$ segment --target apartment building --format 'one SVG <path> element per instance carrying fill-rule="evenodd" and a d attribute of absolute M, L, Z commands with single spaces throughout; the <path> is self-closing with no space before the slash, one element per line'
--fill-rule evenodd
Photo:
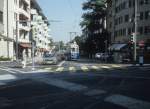
<path fill-rule="evenodd" d="M 111 42 L 114 43 L 119 43 L 117 42 L 123 43 L 127 43 L 131 40 L 131 36 L 134 32 L 134 28 L 135 4 L 135 0 L 108 0 L 107 17 L 107 28 L 109 31 L 111 35 Z M 138 2 L 138 22 L 138 34 L 137 41 L 139 41 L 144 40 L 145 42 L 149 40 L 150 40 L 150 5 L 150 0 L 137 0 Z"/>
<path fill-rule="evenodd" d="M 44 52 L 49 51 L 50 48 L 49 47 L 50 42 L 51 44 L 50 39 L 51 38 L 49 32 L 50 34 L 49 23 L 46 17 L 43 13 L 42 10 L 39 5 L 36 1 L 37 0 L 31 0 L 31 17 L 32 23 L 31 21 L 32 31 L 32 36 L 34 37 L 32 37 L 35 43 L 36 49 L 36 55 L 38 56 L 42 56 Z"/>
<path fill-rule="evenodd" d="M 132 36 L 135 30 L 135 21 L 134 23 L 135 15 L 135 0 L 107 0 L 107 28 L 109 32 L 110 36 L 110 41 L 111 39 L 112 46 L 110 46 L 110 49 L 118 50 L 118 51 L 130 43 L 132 39 Z M 137 15 L 138 23 L 137 21 L 138 28 L 137 26 L 138 31 L 137 38 L 137 45 L 141 42 L 146 44 L 150 43 L 150 0 L 137 0 Z M 149 47 L 145 48 L 148 49 Z"/>
<path fill-rule="evenodd" d="M 14 16 L 16 27 L 16 34 L 14 38 L 15 38 L 15 46 L 17 42 L 18 44 L 18 58 L 21 59 L 25 56 L 30 57 L 31 57 L 31 48 L 30 33 L 31 25 L 30 27 L 31 23 L 30 15 L 31 13 L 30 14 L 31 1 L 29 0 L 14 0 L 15 4 L 15 9 Z M 16 46 L 15 47 L 17 50 Z"/>
<path fill-rule="evenodd" d="M 36 50 L 37 52 L 35 53 L 42 55 L 44 52 L 49 50 L 50 37 L 49 33 L 50 31 L 49 26 L 49 22 L 48 22 L 46 17 L 43 13 L 42 10 L 36 0 L 0 0 L 0 56 L 12 58 L 13 60 L 18 59 L 22 59 L 25 57 L 31 58 L 32 40 L 33 41 L 35 42 Z"/>
<path fill-rule="evenodd" d="M 0 34 L 2 39 L 3 30 L 4 32 L 3 19 L 3 10 L 4 4 L 4 0 L 0 0 Z"/>
<path fill-rule="evenodd" d="M 13 7 L 14 5 L 12 0 L 10 0 L 8 3 L 8 0 L 0 0 L 0 56 L 6 57 L 13 58 L 13 13 L 14 7 Z"/>

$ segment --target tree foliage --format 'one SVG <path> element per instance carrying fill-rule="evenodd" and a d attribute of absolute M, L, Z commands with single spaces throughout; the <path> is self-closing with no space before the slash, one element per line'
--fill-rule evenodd
<path fill-rule="evenodd" d="M 85 12 L 82 16 L 83 20 L 80 24 L 82 29 L 82 36 L 84 40 L 83 42 L 84 42 L 82 46 L 84 46 L 83 49 L 84 52 L 90 54 L 95 54 L 97 52 L 104 52 L 104 50 L 105 46 L 104 41 L 107 40 L 107 36 L 108 36 L 105 26 L 106 14 L 106 5 L 105 0 L 87 0 L 87 2 L 83 3 L 83 7 L 82 7 Z"/>

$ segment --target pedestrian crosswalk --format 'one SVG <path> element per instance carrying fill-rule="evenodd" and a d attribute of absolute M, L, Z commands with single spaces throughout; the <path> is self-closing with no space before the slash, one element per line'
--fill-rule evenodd
<path fill-rule="evenodd" d="M 101 100 L 101 98 L 104 102 L 109 104 L 110 103 L 115 105 L 113 106 L 118 106 L 123 107 L 119 109 L 125 108 L 130 109 L 150 109 L 150 102 L 148 101 L 142 100 L 137 98 L 131 97 L 131 94 L 130 96 L 119 94 L 114 93 L 110 94 L 109 93 L 108 91 L 100 89 L 96 89 L 92 88 L 92 89 L 87 86 L 80 84 L 72 82 L 70 82 L 63 80 L 51 78 L 39 77 L 41 78 L 38 78 L 39 81 L 44 82 L 50 85 L 65 89 L 73 92 L 76 92 L 84 94 L 86 96 L 94 98 L 99 99 Z M 116 107 L 112 108 L 114 109 Z"/>
<path fill-rule="evenodd" d="M 56 67 L 50 67 L 37 70 L 41 72 L 43 71 L 41 70 L 49 72 L 62 72 L 66 71 L 71 72 L 83 71 L 84 72 L 93 71 L 108 70 L 113 70 L 119 68 L 120 68 L 122 67 L 118 65 L 117 67 L 117 65 L 113 66 L 109 65 L 111 66 L 103 65 L 99 66 L 101 65 L 98 66 L 94 65 L 89 66 L 91 65 L 83 65 L 81 66 L 66 66 L 68 67 L 64 66 L 56 66 L 58 67 L 54 66 Z"/>
<path fill-rule="evenodd" d="M 104 101 L 107 102 L 113 103 L 113 104 L 117 105 L 130 109 L 150 109 L 150 102 L 145 101 L 136 99 L 134 98 L 122 95 L 115 94 L 107 97 L 106 97 Z"/>

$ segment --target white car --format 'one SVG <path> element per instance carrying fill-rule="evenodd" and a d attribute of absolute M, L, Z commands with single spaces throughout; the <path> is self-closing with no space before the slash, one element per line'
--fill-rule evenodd
<path fill-rule="evenodd" d="M 57 58 L 54 56 L 49 55 L 45 55 L 44 54 L 42 63 L 45 64 L 57 64 Z"/>
<path fill-rule="evenodd" d="M 104 53 L 96 53 L 95 56 L 95 58 L 100 59 L 103 54 Z"/>

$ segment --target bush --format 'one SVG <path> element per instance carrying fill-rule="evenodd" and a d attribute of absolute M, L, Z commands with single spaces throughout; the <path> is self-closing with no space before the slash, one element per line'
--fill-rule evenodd
<path fill-rule="evenodd" d="M 9 58 L 1 56 L 0 59 L 0 61 L 10 61 L 12 59 L 10 58 Z"/>

